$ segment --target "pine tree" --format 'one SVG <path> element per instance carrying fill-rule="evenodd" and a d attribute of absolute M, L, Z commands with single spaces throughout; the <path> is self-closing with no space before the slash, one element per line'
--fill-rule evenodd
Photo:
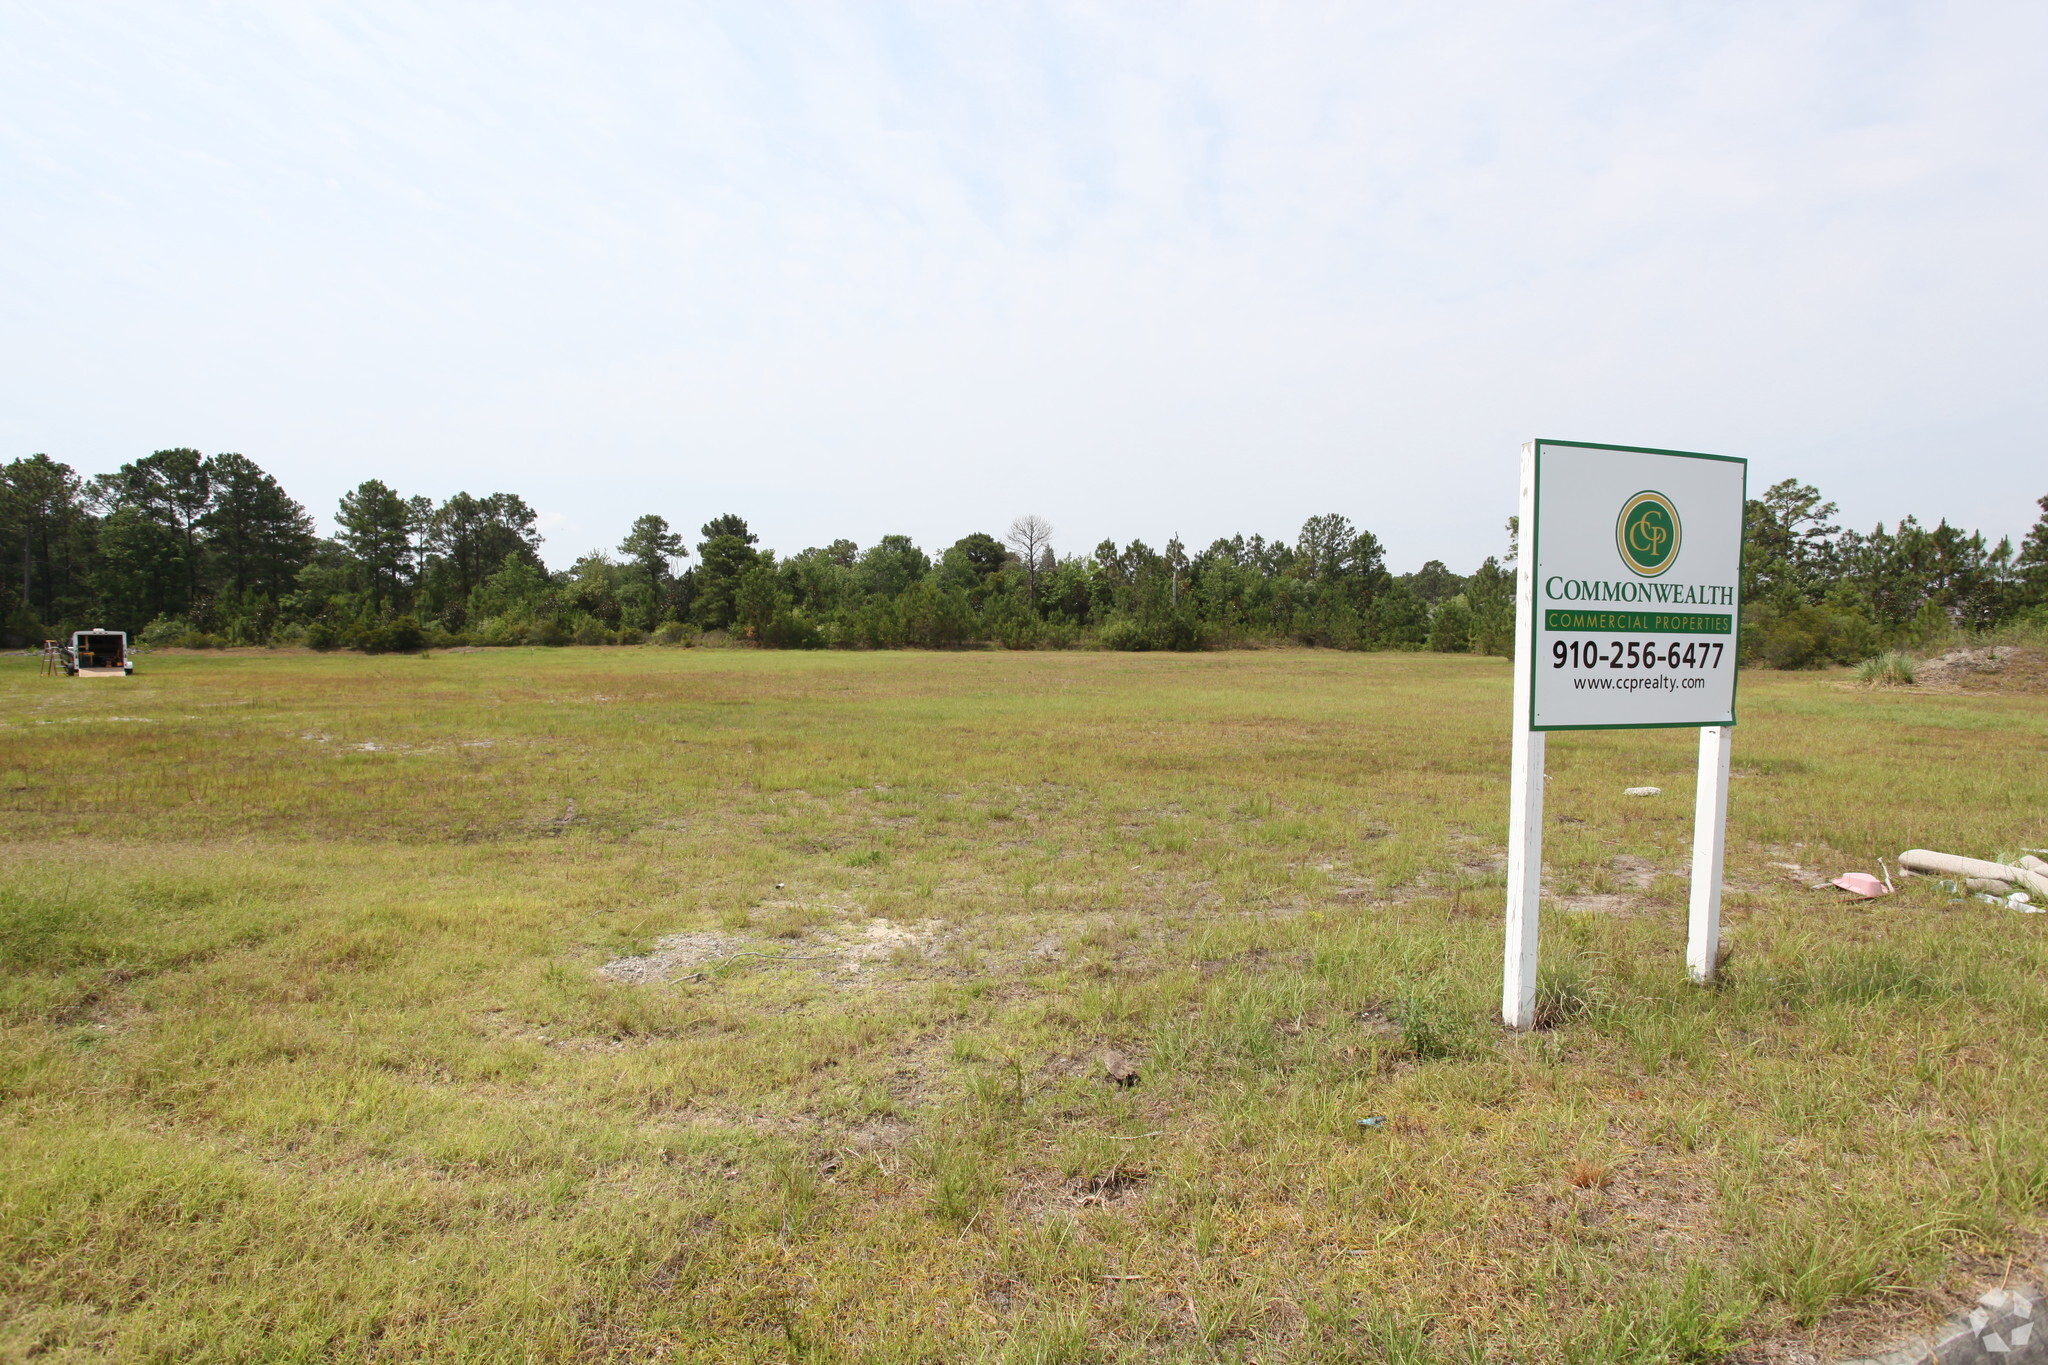
<path fill-rule="evenodd" d="M 373 611 L 380 613 L 400 608 L 410 587 L 408 571 L 411 560 L 411 516 L 407 502 L 381 480 L 367 480 L 341 499 L 337 517 L 342 541 L 353 558 Z"/>
<path fill-rule="evenodd" d="M 2048 495 L 2037 500 L 2041 515 L 2022 542 L 2016 562 L 2021 605 L 2036 606 L 2048 603 Z"/>
<path fill-rule="evenodd" d="M 201 523 L 205 535 L 206 573 L 214 590 L 260 595 L 276 603 L 286 595 L 311 555 L 314 538 L 312 519 L 273 477 L 241 454 L 228 453 L 212 457 L 206 464 L 212 497 Z"/>

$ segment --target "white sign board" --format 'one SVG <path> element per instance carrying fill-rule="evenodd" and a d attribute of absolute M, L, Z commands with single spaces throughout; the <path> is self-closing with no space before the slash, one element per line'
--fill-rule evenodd
<path fill-rule="evenodd" d="M 1711 980 L 1716 969 L 1738 642 L 1746 461 L 1726 457 L 1541 439 L 1523 446 L 1519 511 L 1524 540 L 1517 580 L 1516 659 L 1502 1019 L 1513 1029 L 1536 1025 L 1546 731 L 1582 729 L 1693 727 L 1700 729 L 1687 951 L 1687 969 L 1697 981 Z"/>
<path fill-rule="evenodd" d="M 1520 665 L 1531 670 L 1529 727 L 1535 730 L 1711 726 L 1734 724 L 1746 461 L 1726 457 L 1538 440 L 1532 515 L 1523 537 L 1534 580 L 1533 648 Z"/>

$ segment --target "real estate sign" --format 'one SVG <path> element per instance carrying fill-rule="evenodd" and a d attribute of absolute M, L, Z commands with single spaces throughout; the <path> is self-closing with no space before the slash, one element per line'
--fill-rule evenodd
<path fill-rule="evenodd" d="M 1516 657 L 1502 1018 L 1513 1029 L 1536 1024 L 1546 730 L 1694 727 L 1700 732 L 1686 966 L 1695 980 L 1711 981 L 1717 965 L 1730 748 L 1734 721 L 1746 461 L 1729 457 L 1538 439 L 1523 445 L 1519 488 L 1523 549 L 1517 577 Z"/>
<path fill-rule="evenodd" d="M 1533 570 L 1533 647 L 1520 664 L 1530 670 L 1528 726 L 1533 730 L 1720 726 L 1734 723 L 1746 461 L 1729 457 L 1539 440 L 1535 444 L 1534 496 L 1524 539 L 1527 566 Z"/>

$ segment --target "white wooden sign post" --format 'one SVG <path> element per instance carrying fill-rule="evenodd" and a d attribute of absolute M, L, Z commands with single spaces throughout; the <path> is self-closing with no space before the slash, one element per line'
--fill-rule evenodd
<path fill-rule="evenodd" d="M 1730 748 L 1734 723 L 1746 461 L 1730 457 L 1537 439 L 1522 447 L 1506 939 L 1502 1015 L 1509 1027 L 1528 1030 L 1535 1022 L 1540 907 L 1545 734 L 1551 730 L 1689 728 L 1700 729 L 1687 959 L 1693 980 L 1711 980 L 1718 950 Z"/>

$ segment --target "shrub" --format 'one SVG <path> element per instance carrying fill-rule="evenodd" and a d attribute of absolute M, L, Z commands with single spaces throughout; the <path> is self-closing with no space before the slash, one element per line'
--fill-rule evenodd
<path fill-rule="evenodd" d="M 846 625 L 846 643 L 874 648 L 897 648 L 905 643 L 902 615 L 897 603 L 890 599 L 873 598 L 863 604 Z"/>
<path fill-rule="evenodd" d="M 1046 648 L 1060 650 L 1077 648 L 1082 633 L 1072 622 L 1056 617 L 1044 619 L 1038 622 L 1036 630 L 1036 646 Z"/>
<path fill-rule="evenodd" d="M 1786 612 L 1759 606 L 1745 622 L 1742 644 L 1744 660 L 1782 669 L 1821 668 L 1832 663 L 1850 663 L 1873 654 L 1881 642 L 1876 626 L 1858 610 L 1803 605 Z"/>
<path fill-rule="evenodd" d="M 1915 667 L 1913 659 L 1907 654 L 1898 650 L 1890 650 L 1862 661 L 1856 668 L 1857 681 L 1873 687 L 1912 685 L 1915 681 Z"/>
<path fill-rule="evenodd" d="M 1103 648 L 1116 651 L 1148 651 L 1156 647 L 1152 632 L 1142 623 L 1130 617 L 1114 617 L 1104 623 L 1097 632 L 1097 643 Z"/>
<path fill-rule="evenodd" d="M 1473 616 L 1462 596 L 1454 596 L 1438 606 L 1434 614 L 1428 638 L 1428 647 L 1434 652 L 1466 652 L 1471 642 L 1473 627 Z"/>
<path fill-rule="evenodd" d="M 904 594 L 899 605 L 905 643 L 926 647 L 957 645 L 965 641 L 971 632 L 974 622 L 972 608 L 964 592 L 957 590 L 944 590 L 927 581 L 920 583 Z"/>
<path fill-rule="evenodd" d="M 1099 648 L 1121 651 L 1149 651 L 1153 650 L 1192 651 L 1206 649 L 1210 643 L 1210 629 L 1185 607 L 1181 607 L 1162 617 L 1146 620 L 1125 616 L 1112 616 L 1096 631 L 1095 642 Z M 1049 622 L 1041 632 L 1041 640 L 1056 647 Z"/>
<path fill-rule="evenodd" d="M 1208 648 L 1210 632 L 1208 626 L 1187 609 L 1183 608 L 1175 611 L 1153 627 L 1153 636 L 1158 648 L 1174 651 L 1196 651 Z"/>
<path fill-rule="evenodd" d="M 1360 649 L 1367 639 L 1365 619 L 1355 607 L 1332 592 L 1319 593 L 1311 605 L 1297 609 L 1293 614 L 1290 634 L 1301 644 L 1341 649 Z"/>
<path fill-rule="evenodd" d="M 1397 582 L 1376 595 L 1366 611 L 1366 634 L 1373 648 L 1386 649 L 1411 648 L 1425 644 L 1428 631 L 1428 604 Z"/>
<path fill-rule="evenodd" d="M 1401 1030 L 1403 1044 L 1411 1055 L 1421 1061 L 1461 1058 L 1470 1053 L 1478 1042 L 1472 1020 L 1461 1013 L 1451 1001 L 1439 994 L 1420 989 L 1410 989 L 1393 1012 Z"/>
<path fill-rule="evenodd" d="M 663 624 L 653 633 L 652 643 L 669 646 L 690 647 L 700 642 L 701 632 L 698 627 L 690 623 L 671 621 Z"/>
<path fill-rule="evenodd" d="M 181 618 L 159 617 L 148 624 L 136 637 L 135 644 L 141 648 L 175 647 L 175 642 L 191 631 L 191 625 Z"/>
<path fill-rule="evenodd" d="M 418 621 L 410 615 L 402 615 L 389 622 L 361 630 L 353 642 L 353 647 L 365 653 L 418 652 L 426 647 L 425 635 Z"/>
<path fill-rule="evenodd" d="M 135 639 L 137 647 L 150 649 L 165 648 L 204 649 L 225 647 L 227 642 L 219 637 L 200 630 L 183 618 L 166 618 L 160 617 L 145 628 Z"/>
<path fill-rule="evenodd" d="M 819 648 L 825 643 L 823 633 L 800 610 L 778 609 L 759 633 L 760 644 L 778 648 Z"/>
<path fill-rule="evenodd" d="M 1007 594 L 990 599 L 983 616 L 983 629 L 987 637 L 1007 649 L 1025 649 L 1034 647 L 1041 638 L 1041 623 L 1034 618 L 1027 607 L 1013 596 Z"/>
<path fill-rule="evenodd" d="M 472 643 L 482 646 L 514 646 L 527 643 L 528 624 L 521 620 L 513 620 L 502 617 L 491 617 L 473 621 L 467 636 Z"/>

